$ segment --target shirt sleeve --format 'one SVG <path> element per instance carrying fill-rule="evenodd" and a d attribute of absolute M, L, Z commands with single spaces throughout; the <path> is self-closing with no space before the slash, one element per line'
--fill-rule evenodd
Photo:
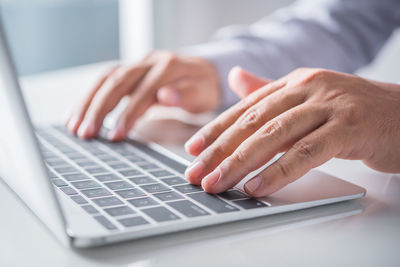
<path fill-rule="evenodd" d="M 249 26 L 232 26 L 219 30 L 211 42 L 182 49 L 183 53 L 202 57 L 211 61 L 218 70 L 223 91 L 222 108 L 226 108 L 236 102 L 238 98 L 229 88 L 227 81 L 227 76 L 231 68 L 238 65 L 258 75 L 273 79 L 278 78 L 299 67 L 305 67 L 324 68 L 351 73 L 372 61 L 385 42 L 400 24 L 400 0 L 300 0 L 288 7 L 279 10 L 267 17 Z"/>

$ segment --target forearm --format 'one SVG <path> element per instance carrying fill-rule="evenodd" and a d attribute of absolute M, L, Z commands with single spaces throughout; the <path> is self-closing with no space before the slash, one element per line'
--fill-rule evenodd
<path fill-rule="evenodd" d="M 325 0 L 323 1 L 300 1 L 295 5 L 281 10 L 249 27 L 230 27 L 219 32 L 214 42 L 189 48 L 184 52 L 206 58 L 213 62 L 219 72 L 224 95 L 222 104 L 225 107 L 237 100 L 234 94 L 230 91 L 226 82 L 227 75 L 232 67 L 238 65 L 260 76 L 276 79 L 299 67 L 316 67 L 336 70 L 350 73 L 371 61 L 384 43 L 389 37 L 396 26 L 400 25 L 400 16 L 397 2 L 393 0 L 378 1 L 374 0 Z"/>

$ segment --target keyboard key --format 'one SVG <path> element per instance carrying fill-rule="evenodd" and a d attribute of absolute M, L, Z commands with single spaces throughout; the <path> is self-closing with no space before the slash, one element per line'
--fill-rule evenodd
<path fill-rule="evenodd" d="M 135 189 L 122 190 L 116 191 L 114 192 L 116 193 L 123 198 L 127 199 L 130 198 L 140 197 L 145 196 L 145 193 L 140 190 L 135 188 Z"/>
<path fill-rule="evenodd" d="M 54 184 L 55 185 L 58 187 L 61 187 L 69 185 L 64 181 L 60 179 L 52 179 L 52 181 Z"/>
<path fill-rule="evenodd" d="M 105 207 L 112 206 L 122 205 L 123 203 L 122 201 L 117 198 L 112 196 L 113 197 L 108 197 L 93 199 L 92 201 L 97 205 L 101 207 Z"/>
<path fill-rule="evenodd" d="M 126 206 L 118 206 L 120 207 L 117 207 L 107 208 L 103 210 L 108 213 L 111 216 L 115 217 L 120 216 L 133 214 L 135 213 L 130 207 Z"/>
<path fill-rule="evenodd" d="M 230 190 L 219 194 L 218 195 L 228 200 L 235 200 L 240 199 L 249 198 L 249 196 L 243 193 L 238 190 Z"/>
<path fill-rule="evenodd" d="M 126 218 L 118 220 L 123 226 L 128 227 L 132 227 L 147 224 L 149 224 L 150 223 L 143 218 L 138 216 L 136 217 Z"/>
<path fill-rule="evenodd" d="M 67 166 L 69 165 L 66 161 L 62 160 L 57 160 L 53 161 L 47 161 L 47 165 L 54 167 L 64 166 L 68 165 Z"/>
<path fill-rule="evenodd" d="M 106 217 L 100 215 L 98 216 L 94 216 L 95 219 L 102 225 L 107 229 L 110 230 L 114 230 L 118 228 L 110 222 Z"/>
<path fill-rule="evenodd" d="M 106 169 L 101 167 L 97 167 L 93 168 L 90 168 L 84 169 L 91 174 L 95 174 L 104 173 L 110 172 Z"/>
<path fill-rule="evenodd" d="M 138 176 L 140 177 L 129 178 L 130 182 L 131 181 L 137 185 L 147 184 L 151 183 L 155 183 L 156 181 L 156 180 L 148 176 Z"/>
<path fill-rule="evenodd" d="M 187 196 L 195 200 L 210 209 L 216 212 L 217 213 L 222 213 L 240 210 L 215 196 L 204 192 L 198 192 L 196 193 L 188 194 Z"/>
<path fill-rule="evenodd" d="M 65 193 L 65 194 L 70 195 L 76 195 L 79 193 L 71 187 L 59 187 L 59 189 Z"/>
<path fill-rule="evenodd" d="M 173 175 L 172 173 L 166 170 L 158 170 L 154 171 L 150 171 L 151 174 L 156 177 L 164 177 Z"/>
<path fill-rule="evenodd" d="M 55 147 L 60 151 L 64 153 L 62 154 L 69 153 L 73 153 L 77 151 L 67 146 L 63 145 L 55 144 Z"/>
<path fill-rule="evenodd" d="M 102 161 L 107 163 L 114 162 L 118 162 L 119 160 L 117 158 L 110 155 L 104 154 L 105 155 L 101 155 L 96 158 L 98 158 Z"/>
<path fill-rule="evenodd" d="M 47 160 L 49 159 L 58 158 L 59 158 L 55 153 L 51 152 L 42 152 L 43 157 Z"/>
<path fill-rule="evenodd" d="M 176 176 L 177 177 L 163 178 L 161 180 L 169 185 L 188 184 L 186 183 L 188 182 L 184 179 L 180 177 Z"/>
<path fill-rule="evenodd" d="M 89 180 L 91 179 L 86 175 L 82 173 L 77 173 L 79 174 L 64 174 L 63 176 L 66 180 L 71 181 Z"/>
<path fill-rule="evenodd" d="M 112 169 L 118 170 L 131 168 L 131 166 L 125 163 L 121 162 L 117 162 L 108 164 Z"/>
<path fill-rule="evenodd" d="M 91 205 L 85 205 L 81 206 L 86 212 L 90 214 L 94 214 L 99 213 L 98 210 Z"/>
<path fill-rule="evenodd" d="M 85 166 L 81 168 L 84 168 L 86 170 L 91 169 L 102 168 L 102 166 L 96 163 L 94 164 L 93 164 L 90 166 Z"/>
<path fill-rule="evenodd" d="M 72 184 L 75 188 L 80 189 L 88 189 L 92 188 L 101 187 L 101 185 L 95 181 L 91 180 L 86 180 L 84 181 L 72 182 Z"/>
<path fill-rule="evenodd" d="M 120 154 L 124 156 L 128 156 L 133 155 L 136 153 L 128 149 L 117 149 L 116 151 Z"/>
<path fill-rule="evenodd" d="M 265 207 L 269 206 L 253 198 L 249 199 L 247 199 L 234 201 L 232 202 L 239 206 L 245 209 L 249 209 Z"/>
<path fill-rule="evenodd" d="M 160 183 L 157 183 L 155 184 L 141 185 L 140 187 L 144 190 L 149 193 L 154 193 L 159 192 L 168 191 L 171 189 L 166 186 Z"/>
<path fill-rule="evenodd" d="M 102 150 L 96 147 L 85 147 L 85 150 L 96 156 L 98 156 L 102 154 L 104 154 L 106 153 Z"/>
<path fill-rule="evenodd" d="M 175 220 L 181 219 L 178 216 L 171 211 L 164 207 L 155 207 L 153 208 L 143 209 L 142 211 L 147 215 L 153 219 L 158 222 L 161 222 Z"/>
<path fill-rule="evenodd" d="M 47 171 L 49 178 L 58 178 L 58 176 L 53 172 L 49 170 Z"/>
<path fill-rule="evenodd" d="M 140 168 L 145 170 L 158 169 L 159 167 L 158 165 L 151 163 L 146 163 L 146 162 L 142 164 L 138 164 L 138 165 Z"/>
<path fill-rule="evenodd" d="M 92 198 L 106 196 L 112 195 L 109 191 L 104 188 L 94 188 L 96 189 L 91 189 L 81 190 L 82 193 L 86 196 L 90 198 Z"/>
<path fill-rule="evenodd" d="M 141 198 L 131 199 L 127 201 L 133 205 L 133 206 L 138 207 L 144 207 L 149 206 L 158 205 L 159 203 L 153 199 L 149 197 L 143 197 L 145 198 Z"/>
<path fill-rule="evenodd" d="M 111 182 L 105 183 L 106 186 L 112 190 L 116 190 L 129 189 L 134 187 L 129 183 L 125 181 L 117 181 L 115 182 Z"/>
<path fill-rule="evenodd" d="M 119 171 L 119 174 L 120 172 L 123 176 L 127 177 L 131 177 L 136 176 L 143 175 L 143 173 L 135 169 L 129 169 L 131 170 L 127 170 Z"/>
<path fill-rule="evenodd" d="M 92 161 L 80 161 L 75 163 L 80 166 L 85 168 L 87 167 L 91 167 L 98 166 L 98 164 L 96 162 Z"/>
<path fill-rule="evenodd" d="M 67 157 L 70 159 L 74 161 L 79 161 L 88 159 L 87 158 L 87 157 L 80 153 L 75 153 L 71 154 L 67 154 Z"/>
<path fill-rule="evenodd" d="M 131 156 L 126 156 L 126 160 L 127 158 L 130 162 L 135 163 L 141 162 L 145 161 L 143 158 L 135 155 L 129 155 Z"/>
<path fill-rule="evenodd" d="M 181 200 L 183 201 L 178 201 L 166 203 L 170 206 L 179 212 L 183 214 L 187 217 L 196 217 L 200 216 L 209 215 L 209 213 L 201 208 L 190 201 L 186 200 Z"/>
<path fill-rule="evenodd" d="M 94 175 L 95 178 L 101 182 L 106 182 L 110 181 L 121 180 L 121 179 L 118 175 L 110 173 L 106 174 L 98 175 Z"/>
<path fill-rule="evenodd" d="M 74 195 L 76 196 L 71 196 L 72 201 L 73 199 L 78 205 L 79 203 L 79 205 L 88 203 L 87 200 L 85 200 L 82 196 L 78 195 Z"/>
<path fill-rule="evenodd" d="M 172 187 L 174 188 L 180 192 L 185 194 L 188 193 L 203 191 L 203 190 L 200 186 L 196 186 L 191 184 L 183 184 L 185 185 L 180 185 Z"/>
<path fill-rule="evenodd" d="M 176 192 L 170 191 L 171 192 L 158 193 L 154 194 L 154 196 L 163 201 L 167 201 L 183 199 L 184 197 Z"/>
<path fill-rule="evenodd" d="M 54 167 L 54 170 L 59 173 L 61 174 L 70 173 L 75 173 L 79 172 L 75 167 L 69 166 L 64 166 L 60 167 Z"/>

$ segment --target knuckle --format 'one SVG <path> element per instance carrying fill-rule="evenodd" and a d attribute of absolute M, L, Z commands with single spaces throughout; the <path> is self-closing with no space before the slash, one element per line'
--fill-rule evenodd
<path fill-rule="evenodd" d="M 243 173 L 248 173 L 251 171 L 248 167 L 248 152 L 244 150 L 237 150 L 230 156 L 226 159 L 226 164 L 222 164 L 222 165 L 226 165 L 229 169 L 232 169 L 232 167 L 240 168 L 240 172 Z"/>
<path fill-rule="evenodd" d="M 262 115 L 261 115 L 259 110 L 255 107 L 251 107 L 242 114 L 236 122 L 236 124 L 239 128 L 246 129 L 254 129 L 258 128 L 258 126 L 262 118 Z"/>
<path fill-rule="evenodd" d="M 169 67 L 175 64 L 176 63 L 178 58 L 176 54 L 169 52 L 165 52 L 164 57 L 163 55 L 164 61 L 167 67 Z"/>
<path fill-rule="evenodd" d="M 344 124 L 345 125 L 349 126 L 353 126 L 358 123 L 363 116 L 362 115 L 361 109 L 359 109 L 357 105 L 353 103 L 348 103 L 350 104 L 347 104 L 342 113 L 342 120 Z"/>
<path fill-rule="evenodd" d="M 298 157 L 311 161 L 312 161 L 313 156 L 315 148 L 311 143 L 307 141 L 301 140 L 294 144 L 292 148 L 295 152 Z"/>
<path fill-rule="evenodd" d="M 282 125 L 280 121 L 276 119 L 267 123 L 262 129 L 262 135 L 265 136 L 269 137 L 272 136 L 278 136 L 282 135 Z"/>
<path fill-rule="evenodd" d="M 237 151 L 233 153 L 231 157 L 232 159 L 234 164 L 241 164 L 239 165 L 246 163 L 246 162 L 248 158 L 248 153 L 246 151 L 242 150 L 237 150 Z"/>
<path fill-rule="evenodd" d="M 331 101 L 337 99 L 340 101 L 342 97 L 345 93 L 345 91 L 343 89 L 339 88 L 333 88 L 335 89 L 326 90 L 326 92 L 324 94 L 324 99 L 327 101 Z"/>
<path fill-rule="evenodd" d="M 205 156 L 206 160 L 209 159 L 221 159 L 225 158 L 226 155 L 225 150 L 221 145 L 213 145 L 206 151 Z"/>
<path fill-rule="evenodd" d="M 319 68 L 299 68 L 301 69 L 296 69 L 293 73 L 294 76 L 299 78 L 297 83 L 300 85 L 303 85 L 308 83 L 312 81 L 325 79 L 327 75 L 329 75 L 330 72 L 328 70 Z"/>
<path fill-rule="evenodd" d="M 300 68 L 297 68 L 290 73 L 290 75 L 301 75 L 310 71 L 310 68 L 302 67 L 298 67 Z"/>
<path fill-rule="evenodd" d="M 288 164 L 285 163 L 279 160 L 275 162 L 276 164 L 277 169 L 280 174 L 282 178 L 287 179 L 289 179 L 291 172 L 290 168 L 289 168 Z"/>

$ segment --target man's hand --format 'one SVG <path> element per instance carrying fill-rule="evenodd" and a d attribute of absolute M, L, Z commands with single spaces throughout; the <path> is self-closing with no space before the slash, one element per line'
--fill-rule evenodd
<path fill-rule="evenodd" d="M 153 104 L 157 103 L 172 106 L 178 106 L 190 112 L 200 112 L 211 111 L 217 108 L 220 102 L 220 87 L 217 73 L 212 64 L 206 60 L 200 58 L 180 56 L 169 52 L 155 52 L 148 55 L 142 62 L 133 66 L 116 67 L 100 79 L 97 84 L 73 111 L 66 123 L 68 129 L 71 133 L 76 134 L 81 138 L 88 139 L 96 136 L 100 129 L 106 115 L 113 110 L 123 97 L 129 98 L 129 104 L 121 115 L 114 130 L 110 134 L 109 138 L 115 141 L 122 140 L 133 126 L 136 120 Z"/>
<path fill-rule="evenodd" d="M 186 172 L 186 179 L 195 184 L 201 184 L 207 192 L 218 193 L 231 188 L 249 173 L 261 167 L 280 152 L 286 152 L 283 156 L 245 184 L 245 191 L 255 197 L 265 196 L 273 193 L 304 175 L 311 169 L 320 165 L 334 157 L 346 159 L 361 159 L 369 166 L 379 171 L 400 172 L 400 86 L 371 82 L 356 76 L 320 69 L 299 69 L 276 81 L 271 82 L 247 96 L 234 106 L 223 113 L 216 119 L 202 128 L 186 143 L 186 148 L 189 153 L 198 156 Z M 241 72 L 236 69 L 236 74 L 230 74 L 230 85 L 235 88 L 235 80 Z"/>

